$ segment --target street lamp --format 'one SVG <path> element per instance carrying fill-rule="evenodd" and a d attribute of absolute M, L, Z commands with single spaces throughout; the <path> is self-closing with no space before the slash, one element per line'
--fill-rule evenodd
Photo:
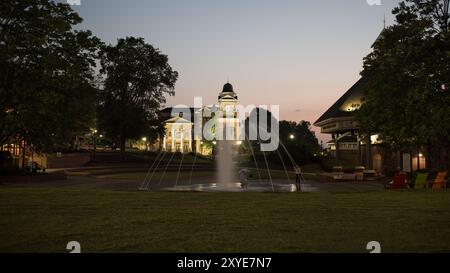
<path fill-rule="evenodd" d="M 96 135 L 98 131 L 96 130 L 98 129 L 94 129 L 93 132 L 93 161 L 95 161 L 96 157 Z"/>
<path fill-rule="evenodd" d="M 290 134 L 289 138 L 292 140 L 295 138 L 294 134 Z"/>
<path fill-rule="evenodd" d="M 142 140 L 144 142 L 145 150 L 148 150 L 147 142 L 147 138 L 146 137 L 142 137 L 141 141 Z"/>

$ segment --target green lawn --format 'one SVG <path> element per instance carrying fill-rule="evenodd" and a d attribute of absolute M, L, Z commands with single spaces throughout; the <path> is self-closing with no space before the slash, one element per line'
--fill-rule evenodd
<path fill-rule="evenodd" d="M 450 251 L 450 192 L 394 192 L 286 194 L 230 193 L 180 193 L 158 192 L 134 192 L 61 188 L 19 188 L 1 187 L 0 192 L 0 252 L 64 252 L 68 241 L 80 241 L 83 252 L 365 252 L 367 242 L 375 240 L 381 242 L 383 252 L 419 252 Z"/>

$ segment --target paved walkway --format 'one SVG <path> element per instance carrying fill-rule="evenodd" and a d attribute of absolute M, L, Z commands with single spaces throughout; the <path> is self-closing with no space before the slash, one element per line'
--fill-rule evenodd
<path fill-rule="evenodd" d="M 133 191 L 138 189 L 143 185 L 143 181 L 102 178 L 86 176 L 69 176 L 67 180 L 32 183 L 4 183 L 2 187 L 14 186 L 37 187 L 68 187 L 98 189 L 104 189 Z M 312 180 L 306 180 L 302 185 L 302 192 L 316 192 L 320 191 L 329 192 L 370 191 L 383 190 L 383 184 L 375 181 L 371 182 L 364 181 L 352 182 L 320 182 Z M 181 190 L 196 190 L 200 186 L 204 188 L 211 188 L 216 182 L 214 176 L 205 176 L 203 177 L 194 177 L 190 184 L 188 180 L 179 179 L 178 184 L 174 181 L 160 180 L 151 181 L 144 187 L 151 190 L 172 190 L 176 186 Z M 272 186 L 269 180 L 265 181 L 249 181 L 249 191 L 271 191 Z M 288 191 L 291 186 L 287 180 L 272 180 L 273 184 L 282 191 Z M 295 191 L 295 185 L 291 189 Z"/>

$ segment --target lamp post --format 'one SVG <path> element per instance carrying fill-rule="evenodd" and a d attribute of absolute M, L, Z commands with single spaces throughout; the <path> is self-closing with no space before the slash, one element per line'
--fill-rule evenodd
<path fill-rule="evenodd" d="M 148 150 L 147 143 L 147 138 L 146 137 L 142 137 L 142 139 L 140 139 L 144 142 L 145 150 L 147 151 Z"/>
<path fill-rule="evenodd" d="M 96 159 L 96 137 L 97 131 L 95 128 L 93 131 L 93 161 L 97 160 Z"/>

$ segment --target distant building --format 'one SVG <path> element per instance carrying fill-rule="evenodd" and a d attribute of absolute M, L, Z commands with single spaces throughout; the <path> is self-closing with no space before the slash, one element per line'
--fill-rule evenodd
<path fill-rule="evenodd" d="M 163 151 L 172 152 L 179 152 L 183 153 L 194 152 L 207 155 L 212 153 L 211 143 L 203 139 L 203 137 L 194 137 L 194 121 L 195 117 L 203 120 L 203 125 L 212 118 L 217 109 L 228 115 L 219 118 L 218 123 L 227 124 L 232 130 L 233 139 L 237 140 L 239 133 L 239 121 L 237 117 L 237 111 L 236 107 L 238 103 L 238 97 L 230 83 L 226 83 L 223 88 L 218 97 L 218 104 L 203 107 L 196 109 L 192 107 L 188 108 L 175 108 L 171 107 L 161 110 L 159 114 L 160 119 L 164 126 L 164 137 L 157 140 L 157 143 L 152 147 L 160 147 Z"/>

